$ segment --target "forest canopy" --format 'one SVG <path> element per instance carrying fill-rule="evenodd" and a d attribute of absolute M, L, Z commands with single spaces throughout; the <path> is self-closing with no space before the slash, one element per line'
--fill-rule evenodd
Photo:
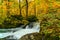
<path fill-rule="evenodd" d="M 32 15 L 36 16 L 40 21 L 42 19 L 40 17 L 45 14 L 52 13 L 52 14 L 59 13 L 60 13 L 60 0 L 0 0 L 0 27 L 1 25 L 4 29 L 5 25 L 9 24 L 9 28 L 11 26 L 16 26 L 16 25 L 21 23 L 22 25 L 24 21 L 22 21 L 20 20 L 25 20 L 27 23 L 28 21 L 27 22 L 26 18 L 31 16 Z M 41 14 L 42 14 L 42 15 L 41 16 Z M 6 25 L 6 27 L 7 27 L 7 26 Z"/>

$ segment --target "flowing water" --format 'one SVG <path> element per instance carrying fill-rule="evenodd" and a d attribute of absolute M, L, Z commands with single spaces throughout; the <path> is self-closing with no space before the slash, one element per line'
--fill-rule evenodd
<path fill-rule="evenodd" d="M 23 36 L 27 34 L 34 33 L 35 32 L 39 32 L 40 30 L 40 23 L 36 22 L 38 23 L 32 23 L 28 25 L 23 29 L 24 28 L 21 28 L 18 30 L 14 32 L 13 31 L 4 33 L 0 33 L 0 38 L 4 38 L 5 37 L 10 36 L 11 39 L 19 39 Z M 32 26 L 34 27 L 31 27 Z"/>

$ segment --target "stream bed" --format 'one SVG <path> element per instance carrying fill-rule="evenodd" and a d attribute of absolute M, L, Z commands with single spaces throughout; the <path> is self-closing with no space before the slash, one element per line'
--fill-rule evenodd
<path fill-rule="evenodd" d="M 40 28 L 40 23 L 36 22 L 35 24 L 35 21 L 32 25 L 34 26 L 31 28 L 30 29 L 31 24 L 30 26 L 28 25 L 27 24 L 26 28 L 22 29 L 24 28 L 17 28 L 17 31 L 15 28 L 16 31 L 5 32 L 3 33 L 0 32 L 0 38 L 13 39 L 19 39 L 23 36 L 27 34 L 38 32 L 39 34 Z"/>

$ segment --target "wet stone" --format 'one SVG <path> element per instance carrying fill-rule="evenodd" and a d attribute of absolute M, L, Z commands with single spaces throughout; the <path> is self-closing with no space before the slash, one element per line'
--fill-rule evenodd
<path fill-rule="evenodd" d="M 19 39 L 21 40 L 41 40 L 41 37 L 39 33 L 33 33 L 25 35 L 24 36 Z"/>

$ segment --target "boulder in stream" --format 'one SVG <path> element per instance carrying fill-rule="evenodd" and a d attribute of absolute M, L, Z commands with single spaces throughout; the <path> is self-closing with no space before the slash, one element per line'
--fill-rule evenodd
<path fill-rule="evenodd" d="M 19 39 L 21 40 L 42 40 L 42 39 L 39 33 L 33 33 L 25 35 L 24 36 Z"/>

